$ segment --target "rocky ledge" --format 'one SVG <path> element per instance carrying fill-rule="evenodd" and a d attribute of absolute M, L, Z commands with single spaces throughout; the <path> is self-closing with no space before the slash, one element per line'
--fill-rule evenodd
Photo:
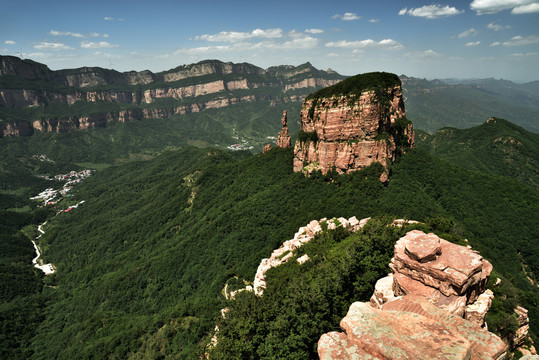
<path fill-rule="evenodd" d="M 370 303 L 354 302 L 340 325 L 344 333 L 332 332 L 322 335 L 317 347 L 321 359 L 499 359 L 504 359 L 506 346 L 499 337 L 487 331 L 484 326 L 484 317 L 490 306 L 493 296 L 492 292 L 484 290 L 493 266 L 470 248 L 453 244 L 435 235 L 412 230 L 396 242 L 394 257 L 389 265 L 393 273 L 377 282 Z"/>
<path fill-rule="evenodd" d="M 461 359 L 504 359 L 505 345 L 499 337 L 458 316 L 448 313 L 434 305 L 422 296 L 409 295 L 385 304 L 379 310 L 366 303 L 354 302 L 340 325 L 344 333 L 332 332 L 322 335 L 317 346 L 320 359 Z"/>

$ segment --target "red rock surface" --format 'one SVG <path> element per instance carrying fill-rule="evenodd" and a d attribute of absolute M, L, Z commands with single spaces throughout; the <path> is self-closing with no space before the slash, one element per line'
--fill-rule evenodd
<path fill-rule="evenodd" d="M 264 146 L 262 152 L 264 154 L 270 151 L 271 149 L 271 144 L 268 144 Z"/>
<path fill-rule="evenodd" d="M 484 291 L 492 266 L 477 253 L 468 248 L 447 242 L 434 234 L 428 234 L 415 230 L 409 232 L 395 244 L 395 256 L 390 263 L 393 273 L 377 281 L 370 303 L 354 303 L 340 325 L 344 333 L 332 332 L 323 335 L 319 340 L 318 349 L 320 359 L 470 359 L 475 360 L 502 359 L 507 347 L 500 338 L 482 328 L 484 318 L 492 299 L 492 292 Z M 528 326 L 525 309 L 518 312 L 521 328 Z M 400 225 L 398 219 L 393 225 Z"/>
<path fill-rule="evenodd" d="M 447 314 L 422 297 L 408 296 L 388 303 L 380 309 L 373 308 L 367 303 L 356 302 L 352 304 L 346 316 L 341 322 L 341 328 L 345 333 L 331 332 L 323 335 L 318 342 L 318 351 L 320 359 L 468 359 L 476 360 L 497 359 L 505 352 L 505 344 L 496 336 L 455 315 Z"/>
<path fill-rule="evenodd" d="M 406 116 L 400 84 L 387 89 L 390 106 L 387 111 L 378 105 L 374 91 L 365 91 L 356 98 L 348 96 L 334 96 L 330 98 L 312 99 L 305 100 L 300 114 L 301 120 L 301 131 L 308 133 L 316 132 L 318 140 L 303 142 L 298 140 L 295 145 L 294 152 L 294 171 L 302 171 L 309 173 L 314 170 L 320 170 L 324 174 L 334 168 L 340 173 L 345 173 L 361 169 L 375 162 L 379 162 L 385 166 L 390 162 L 394 162 L 396 153 L 398 147 L 414 146 L 414 135 L 411 123 L 405 131 L 409 141 L 405 144 L 397 144 L 398 140 L 391 130 L 391 125 L 398 119 Z"/>
<path fill-rule="evenodd" d="M 454 244 L 439 238 L 434 234 L 425 234 L 417 229 L 408 233 L 395 244 L 395 255 L 390 264 L 390 268 L 396 273 L 401 274 L 418 281 L 425 285 L 436 289 L 446 296 L 467 296 L 467 303 L 473 302 L 485 290 L 488 277 L 492 269 L 492 265 L 477 253 L 465 247 Z M 417 262 L 418 254 L 423 255 L 431 253 L 426 256 L 432 260 L 425 262 Z M 439 249 L 433 247 L 433 241 L 439 241 Z M 409 255 L 412 248 L 415 255 Z M 425 248 L 420 248 L 424 242 Z M 436 256 L 431 255 L 439 251 Z"/>
<path fill-rule="evenodd" d="M 283 115 L 281 119 L 282 125 L 282 130 L 279 132 L 277 142 L 277 146 L 281 148 L 287 148 L 291 147 L 291 138 L 289 134 L 288 126 L 287 121 L 287 112 L 288 111 L 284 110 Z"/>

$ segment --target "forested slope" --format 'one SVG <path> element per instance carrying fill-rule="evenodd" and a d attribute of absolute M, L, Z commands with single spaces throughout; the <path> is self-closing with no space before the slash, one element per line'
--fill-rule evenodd
<path fill-rule="evenodd" d="M 423 149 L 457 166 L 486 173 L 506 176 L 514 178 L 522 182 L 536 187 L 539 186 L 539 134 L 530 132 L 503 119 L 497 118 L 491 118 L 483 124 L 469 129 L 444 128 L 431 135 L 425 133 L 417 134 L 416 139 L 417 148 Z"/>
<path fill-rule="evenodd" d="M 260 260 L 310 220 L 336 216 L 359 217 L 390 215 L 437 223 L 437 219 L 448 225 L 445 230 L 467 237 L 471 244 L 492 262 L 497 271 L 515 283 L 520 289 L 521 304 L 529 307 L 533 330 L 537 329 L 538 315 L 530 303 L 537 300 L 537 289 L 533 289 L 521 270 L 524 262 L 532 278 L 539 272 L 536 215 L 539 201 L 537 190 L 507 178 L 483 175 L 454 167 L 421 151 L 411 151 L 392 167 L 391 181 L 385 186 L 378 179 L 383 168 L 377 165 L 347 176 L 316 174 L 308 178 L 292 171 L 292 151 L 277 149 L 263 155 L 232 154 L 210 149 L 186 148 L 165 153 L 149 161 L 140 161 L 111 167 L 86 180 L 77 189 L 75 198 L 87 202 L 76 210 L 58 215 L 45 227 L 46 233 L 41 239 L 46 259 L 57 266 L 58 274 L 46 278 L 50 286 L 43 289 L 48 302 L 30 349 L 33 358 L 143 358 L 148 357 L 195 358 L 203 351 L 225 301 L 220 293 L 225 282 L 234 276 L 251 281 Z M 364 292 L 370 291 L 377 277 L 362 279 Z M 374 264 L 380 272 L 388 264 Z"/>

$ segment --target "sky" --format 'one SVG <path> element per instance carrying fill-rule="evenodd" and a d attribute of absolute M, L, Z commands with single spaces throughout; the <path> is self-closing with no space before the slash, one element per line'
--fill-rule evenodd
<path fill-rule="evenodd" d="M 332 69 L 344 75 L 352 75 L 372 71 L 384 71 L 430 79 L 459 78 L 495 78 L 523 82 L 539 80 L 539 0 L 500 0 L 420 1 L 388 0 L 362 1 L 274 0 L 226 1 L 200 0 L 196 1 L 134 0 L 83 1 L 75 0 L 0 0 L 0 54 L 16 56 L 46 64 L 52 70 L 90 66 L 97 66 L 121 71 L 146 70 L 157 72 L 208 59 L 217 59 L 227 62 L 247 62 L 263 68 L 279 65 L 297 65 L 307 62 L 320 69 Z"/>

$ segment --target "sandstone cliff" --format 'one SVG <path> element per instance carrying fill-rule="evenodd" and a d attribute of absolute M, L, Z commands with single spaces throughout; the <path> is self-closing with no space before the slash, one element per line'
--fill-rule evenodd
<path fill-rule="evenodd" d="M 28 126 L 9 118 L 20 119 L 19 110 L 23 109 L 27 121 L 37 125 L 36 131 L 51 131 L 81 129 L 103 125 L 110 121 L 131 121 L 145 118 L 154 119 L 228 106 L 244 102 L 268 102 L 272 105 L 301 101 L 310 93 L 318 88 L 335 84 L 344 78 L 336 73 L 320 71 L 307 64 L 296 67 L 286 66 L 265 70 L 250 64 L 225 63 L 215 60 L 207 60 L 158 73 L 147 71 L 122 73 L 112 70 L 89 67 L 75 69 L 52 71 L 42 64 L 9 56 L 0 56 L 0 102 L 2 130 L 0 136 L 19 136 L 32 134 L 33 130 L 27 131 Z M 119 111 L 102 111 L 106 104 L 113 104 Z M 85 108 L 84 116 L 73 110 L 76 106 Z M 108 121 L 96 120 L 104 118 Z"/>
<path fill-rule="evenodd" d="M 375 162 L 379 162 L 385 166 L 394 161 L 398 151 L 402 151 L 414 145 L 414 134 L 411 123 L 406 118 L 400 79 L 396 75 L 384 73 L 368 73 L 349 78 L 337 84 L 314 93 L 305 99 L 301 112 L 301 130 L 294 148 L 294 171 L 302 171 L 309 173 L 317 169 L 325 173 L 333 169 L 340 173 L 345 173 L 361 169 Z"/>

